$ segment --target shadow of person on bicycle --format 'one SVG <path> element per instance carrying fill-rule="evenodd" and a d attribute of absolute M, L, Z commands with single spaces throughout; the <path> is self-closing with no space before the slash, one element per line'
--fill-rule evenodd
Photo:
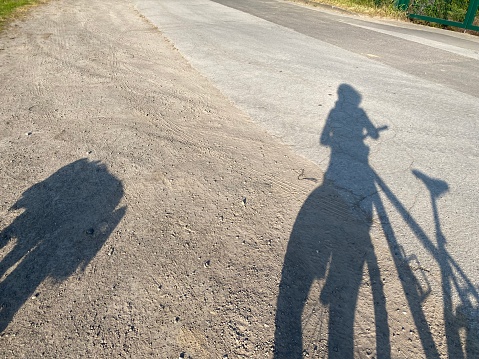
<path fill-rule="evenodd" d="M 387 128 L 376 128 L 360 106 L 361 96 L 351 85 L 343 84 L 338 87 L 338 100 L 329 114 L 319 142 L 331 149 L 330 161 L 322 185 L 311 193 L 301 208 L 293 227 L 284 261 L 277 305 L 275 340 L 275 358 L 303 358 L 302 327 L 302 315 L 313 281 L 326 278 L 320 297 L 321 302 L 329 308 L 328 348 L 329 358 L 354 358 L 353 324 L 359 290 L 365 266 L 369 274 L 374 304 L 376 332 L 377 358 L 390 358 L 389 331 L 384 293 L 378 264 L 369 233 L 373 214 L 373 199 L 377 191 L 374 172 L 369 165 L 369 148 L 364 141 L 367 137 L 379 139 L 379 131 Z"/>

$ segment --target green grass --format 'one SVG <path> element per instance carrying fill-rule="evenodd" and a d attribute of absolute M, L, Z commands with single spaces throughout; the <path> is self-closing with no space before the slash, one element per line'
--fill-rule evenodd
<path fill-rule="evenodd" d="M 424 25 L 457 31 L 464 32 L 464 28 L 453 27 L 434 22 L 430 22 L 409 18 L 406 11 L 402 11 L 393 5 L 395 0 L 289 0 L 295 2 L 304 3 L 313 6 L 328 5 L 340 9 L 355 13 L 373 17 L 387 18 L 406 21 Z M 410 12 L 432 17 L 442 18 L 453 21 L 463 22 L 469 5 L 469 0 L 410 0 L 411 5 L 408 10 Z M 479 26 L 479 13 L 478 11 L 474 25 Z M 479 35 L 479 31 L 467 30 L 469 34 Z"/>
<path fill-rule="evenodd" d="M 18 16 L 22 12 L 21 10 L 25 9 L 29 5 L 33 5 L 42 1 L 38 0 L 0 0 L 0 30 L 4 26 L 6 22 Z"/>
<path fill-rule="evenodd" d="M 324 5 L 328 5 L 352 12 L 369 16 L 376 17 L 390 18 L 403 20 L 407 20 L 406 12 L 398 9 L 394 6 L 393 0 L 291 0 L 293 1 L 303 3 L 314 6 L 323 4 Z"/>

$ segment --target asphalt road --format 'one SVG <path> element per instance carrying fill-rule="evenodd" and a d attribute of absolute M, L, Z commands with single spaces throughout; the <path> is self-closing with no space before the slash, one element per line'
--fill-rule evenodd
<path fill-rule="evenodd" d="M 453 296 L 459 301 L 470 300 L 472 309 L 477 315 L 479 275 L 479 248 L 477 244 L 479 225 L 479 152 L 478 148 L 479 132 L 479 40 L 473 36 L 391 21 L 370 20 L 346 14 L 316 9 L 277 0 L 136 0 L 138 10 L 158 27 L 191 64 L 211 81 L 236 104 L 271 133 L 320 166 L 335 186 L 343 191 L 345 197 L 367 211 L 368 199 L 378 190 L 388 219 L 406 256 L 416 256 L 422 268 L 431 271 L 437 270 L 456 279 L 462 286 Z M 338 109 L 343 122 L 340 126 L 349 126 L 345 119 L 354 116 L 382 131 L 375 134 L 363 127 L 363 138 L 343 136 L 340 146 L 344 153 L 366 151 L 368 174 L 346 160 L 333 172 L 329 163 L 332 149 L 319 141 L 327 121 L 336 113 L 332 108 Z M 382 228 L 378 224 L 376 230 L 379 237 Z"/>

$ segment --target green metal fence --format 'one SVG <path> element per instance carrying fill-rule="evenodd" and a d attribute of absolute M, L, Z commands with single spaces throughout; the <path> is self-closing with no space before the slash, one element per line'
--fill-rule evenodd
<path fill-rule="evenodd" d="M 461 28 L 479 31 L 479 15 L 478 11 L 479 5 L 479 0 L 398 0 L 397 5 L 398 7 L 407 11 L 410 18 L 437 23 L 449 26 L 453 26 Z"/>

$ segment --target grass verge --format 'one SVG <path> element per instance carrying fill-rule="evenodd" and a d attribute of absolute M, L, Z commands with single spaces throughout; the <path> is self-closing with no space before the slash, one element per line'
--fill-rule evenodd
<path fill-rule="evenodd" d="M 406 11 L 401 11 L 394 6 L 393 0 L 291 0 L 289 1 L 306 4 L 312 6 L 329 6 L 337 10 L 343 10 L 349 12 L 373 17 L 386 18 L 410 22 L 417 24 L 459 32 L 466 32 L 472 35 L 479 36 L 479 32 L 472 30 L 465 30 L 461 28 L 444 25 L 437 23 L 418 20 L 409 18 Z"/>
<path fill-rule="evenodd" d="M 4 27 L 7 22 L 21 15 L 27 9 L 33 5 L 40 3 L 45 2 L 44 0 L 0 0 L 0 31 Z"/>
<path fill-rule="evenodd" d="M 292 0 L 290 1 L 316 6 L 327 5 L 354 13 L 375 17 L 387 18 L 407 21 L 408 19 L 405 11 L 401 11 L 395 7 L 392 2 L 376 5 L 374 0 Z"/>

